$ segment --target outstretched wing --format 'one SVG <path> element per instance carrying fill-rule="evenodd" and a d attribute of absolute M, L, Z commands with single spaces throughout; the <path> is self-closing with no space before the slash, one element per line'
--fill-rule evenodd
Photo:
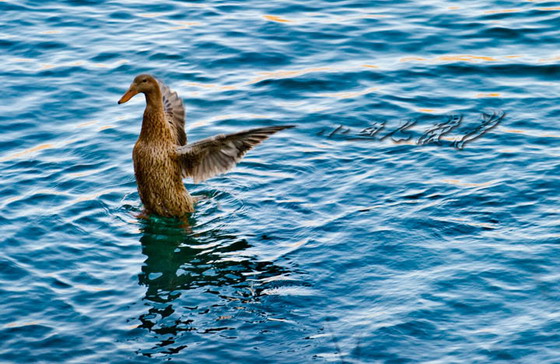
<path fill-rule="evenodd" d="M 157 80 L 159 84 L 162 95 L 165 114 L 168 121 L 169 122 L 176 137 L 176 141 L 178 145 L 185 145 L 187 140 L 185 130 L 185 110 L 181 99 L 176 92 L 172 90 L 160 80 Z"/>
<path fill-rule="evenodd" d="M 278 126 L 258 128 L 248 130 L 232 134 L 225 135 L 223 134 L 204 139 L 191 144 L 180 147 L 177 150 L 181 162 L 184 177 L 193 177 L 195 184 L 219 174 L 221 174 L 233 168 L 244 155 L 248 151 L 275 133 L 281 130 L 294 127 L 294 125 L 288 125 L 286 126 Z"/>

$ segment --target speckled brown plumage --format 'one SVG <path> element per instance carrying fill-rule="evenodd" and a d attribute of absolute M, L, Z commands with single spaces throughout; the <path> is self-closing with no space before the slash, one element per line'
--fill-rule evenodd
<path fill-rule="evenodd" d="M 118 102 L 125 103 L 138 93 L 145 93 L 146 103 L 140 136 L 133 149 L 133 161 L 138 190 L 146 212 L 169 217 L 180 217 L 194 210 L 195 199 L 188 193 L 182 181 L 183 177 L 192 177 L 196 183 L 225 172 L 233 168 L 246 152 L 276 132 L 293 126 L 281 126 L 258 128 L 227 135 L 218 135 L 188 145 L 184 127 L 184 107 L 179 97 L 160 81 L 149 75 L 139 75 L 134 80 L 129 89 Z"/>

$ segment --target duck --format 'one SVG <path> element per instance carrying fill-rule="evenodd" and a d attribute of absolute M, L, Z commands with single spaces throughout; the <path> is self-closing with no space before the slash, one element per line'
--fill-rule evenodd
<path fill-rule="evenodd" d="M 146 102 L 140 133 L 133 149 L 132 158 L 139 196 L 144 208 L 144 214 L 148 216 L 154 214 L 166 217 L 183 217 L 195 211 L 195 204 L 199 198 L 190 194 L 183 183 L 183 179 L 189 177 L 197 184 L 217 175 L 222 174 L 234 168 L 247 152 L 277 132 L 294 127 L 289 125 L 260 127 L 229 134 L 221 134 L 206 138 L 192 143 L 188 143 L 185 128 L 185 109 L 181 98 L 158 78 L 148 74 L 141 74 L 136 76 L 128 89 L 120 99 L 117 104 L 126 103 L 139 93 L 144 94 Z"/>

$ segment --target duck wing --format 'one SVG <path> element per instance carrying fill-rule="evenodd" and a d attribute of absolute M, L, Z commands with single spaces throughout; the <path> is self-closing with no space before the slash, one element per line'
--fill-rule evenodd
<path fill-rule="evenodd" d="M 176 143 L 181 146 L 186 144 L 187 140 L 185 129 L 185 111 L 183 103 L 181 99 L 176 92 L 172 90 L 164 83 L 158 79 L 159 84 L 163 100 L 164 110 L 167 119 L 171 126 L 176 138 Z"/>
<path fill-rule="evenodd" d="M 257 128 L 226 135 L 222 134 L 204 139 L 184 146 L 178 147 L 177 152 L 181 162 L 183 175 L 185 177 L 191 176 L 196 184 L 214 176 L 224 173 L 233 168 L 248 151 L 268 138 L 273 134 L 281 130 L 294 127 L 294 125 L 287 125 L 285 126 L 277 126 Z"/>

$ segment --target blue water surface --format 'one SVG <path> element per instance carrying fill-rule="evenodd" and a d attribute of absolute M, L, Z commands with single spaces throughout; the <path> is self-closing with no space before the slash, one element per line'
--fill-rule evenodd
<path fill-rule="evenodd" d="M 177 363 L 482 363 L 496 361 L 523 363 L 560 363 L 560 227 L 558 187 L 560 180 L 560 1 L 361 1 L 357 0 L 325 1 L 88 1 L 0 0 L 0 78 L 3 86 L 0 107 L 0 361 L 4 363 L 155 363 L 166 361 Z M 187 228 L 174 219 L 136 217 L 143 210 L 136 189 L 130 152 L 140 130 L 144 102 L 141 96 L 122 106 L 116 103 L 136 74 L 148 72 L 160 77 L 184 98 L 189 140 L 260 126 L 294 124 L 298 127 L 280 132 L 248 154 L 234 171 L 196 185 L 186 179 L 188 190 L 209 197 L 200 202 Z"/>

